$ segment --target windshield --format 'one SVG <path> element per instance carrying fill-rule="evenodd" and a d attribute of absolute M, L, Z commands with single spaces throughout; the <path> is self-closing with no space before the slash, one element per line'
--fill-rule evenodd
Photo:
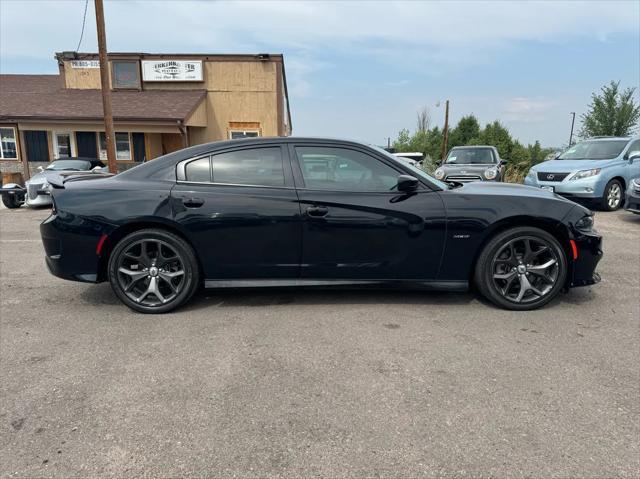
<path fill-rule="evenodd" d="M 81 160 L 56 160 L 46 167 L 46 170 L 54 170 L 58 171 L 63 170 L 70 170 L 85 171 L 90 170 L 91 164 L 90 162 Z"/>
<path fill-rule="evenodd" d="M 444 164 L 494 164 L 495 162 L 493 155 L 492 150 L 488 148 L 469 148 L 465 149 L 461 148 L 459 149 L 452 149 L 446 159 Z"/>
<path fill-rule="evenodd" d="M 382 148 L 374 145 L 369 145 L 370 147 L 383 154 L 388 158 L 390 158 L 396 162 L 401 164 L 403 167 L 407 168 L 414 173 L 416 177 L 424 179 L 434 185 L 444 190 L 450 189 L 450 187 L 445 183 L 436 179 L 421 169 L 415 166 L 410 163 L 399 158 L 388 152 Z"/>
<path fill-rule="evenodd" d="M 559 160 L 588 160 L 611 159 L 616 158 L 623 151 L 629 140 L 604 140 L 602 141 L 587 141 L 579 143 L 573 146 L 556 158 Z"/>

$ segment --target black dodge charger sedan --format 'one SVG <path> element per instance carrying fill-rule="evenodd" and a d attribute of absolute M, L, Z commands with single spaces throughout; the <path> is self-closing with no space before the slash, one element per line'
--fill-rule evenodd
<path fill-rule="evenodd" d="M 88 282 L 110 281 L 115 294 L 132 309 L 146 313 L 167 312 L 186 302 L 199 287 L 376 285 L 387 287 L 406 286 L 455 291 L 475 286 L 482 295 L 501 307 L 516 310 L 535 309 L 549 302 L 563 289 L 597 282 L 596 266 L 601 257 L 601 237 L 594 231 L 591 211 L 543 189 L 503 183 L 446 184 L 378 148 L 350 141 L 291 137 L 224 141 L 183 149 L 108 178 L 71 178 L 53 185 L 53 213 L 40 225 L 48 266 L 53 274 L 65 279 Z"/>

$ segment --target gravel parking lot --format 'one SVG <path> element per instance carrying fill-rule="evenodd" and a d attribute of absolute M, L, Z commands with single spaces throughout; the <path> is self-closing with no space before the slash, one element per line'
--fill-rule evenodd
<path fill-rule="evenodd" d="M 595 224 L 605 237 L 605 256 L 599 268 L 604 280 L 597 286 L 573 290 L 542 310 L 518 314 L 497 309 L 472 295 L 418 292 L 265 290 L 203 293 L 179 312 L 156 317 L 135 314 L 119 303 L 108 284 L 88 285 L 57 280 L 46 271 L 38 226 L 49 210 L 0 210 L 1 360 L 0 477 L 258 477 L 638 477 L 640 466 L 640 217 L 626 212 L 599 213 Z"/>

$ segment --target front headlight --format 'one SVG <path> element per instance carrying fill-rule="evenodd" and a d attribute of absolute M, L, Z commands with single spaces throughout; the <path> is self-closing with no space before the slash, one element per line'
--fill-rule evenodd
<path fill-rule="evenodd" d="M 434 175 L 436 179 L 441 180 L 444 178 L 445 174 L 444 170 L 441 168 L 439 168 L 435 170 Z"/>
<path fill-rule="evenodd" d="M 594 216 L 592 215 L 587 215 L 582 218 L 576 222 L 575 227 L 579 230 L 583 232 L 589 232 L 593 230 L 594 224 Z"/>
<path fill-rule="evenodd" d="M 598 175 L 599 174 L 601 170 L 600 168 L 595 168 L 597 169 L 583 170 L 577 172 L 572 176 L 571 176 L 570 180 L 577 180 L 587 178 Z"/>
<path fill-rule="evenodd" d="M 484 175 L 487 180 L 491 180 L 496 178 L 498 171 L 497 173 L 497 169 L 493 168 L 491 168 L 484 171 Z"/>

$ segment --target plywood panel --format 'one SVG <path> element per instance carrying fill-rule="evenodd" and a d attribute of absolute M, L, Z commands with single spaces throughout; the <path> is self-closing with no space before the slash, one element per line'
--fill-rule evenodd
<path fill-rule="evenodd" d="M 65 61 L 64 64 L 65 73 L 64 75 L 66 88 L 75 89 L 101 89 L 100 68 L 72 68 L 70 61 Z"/>

